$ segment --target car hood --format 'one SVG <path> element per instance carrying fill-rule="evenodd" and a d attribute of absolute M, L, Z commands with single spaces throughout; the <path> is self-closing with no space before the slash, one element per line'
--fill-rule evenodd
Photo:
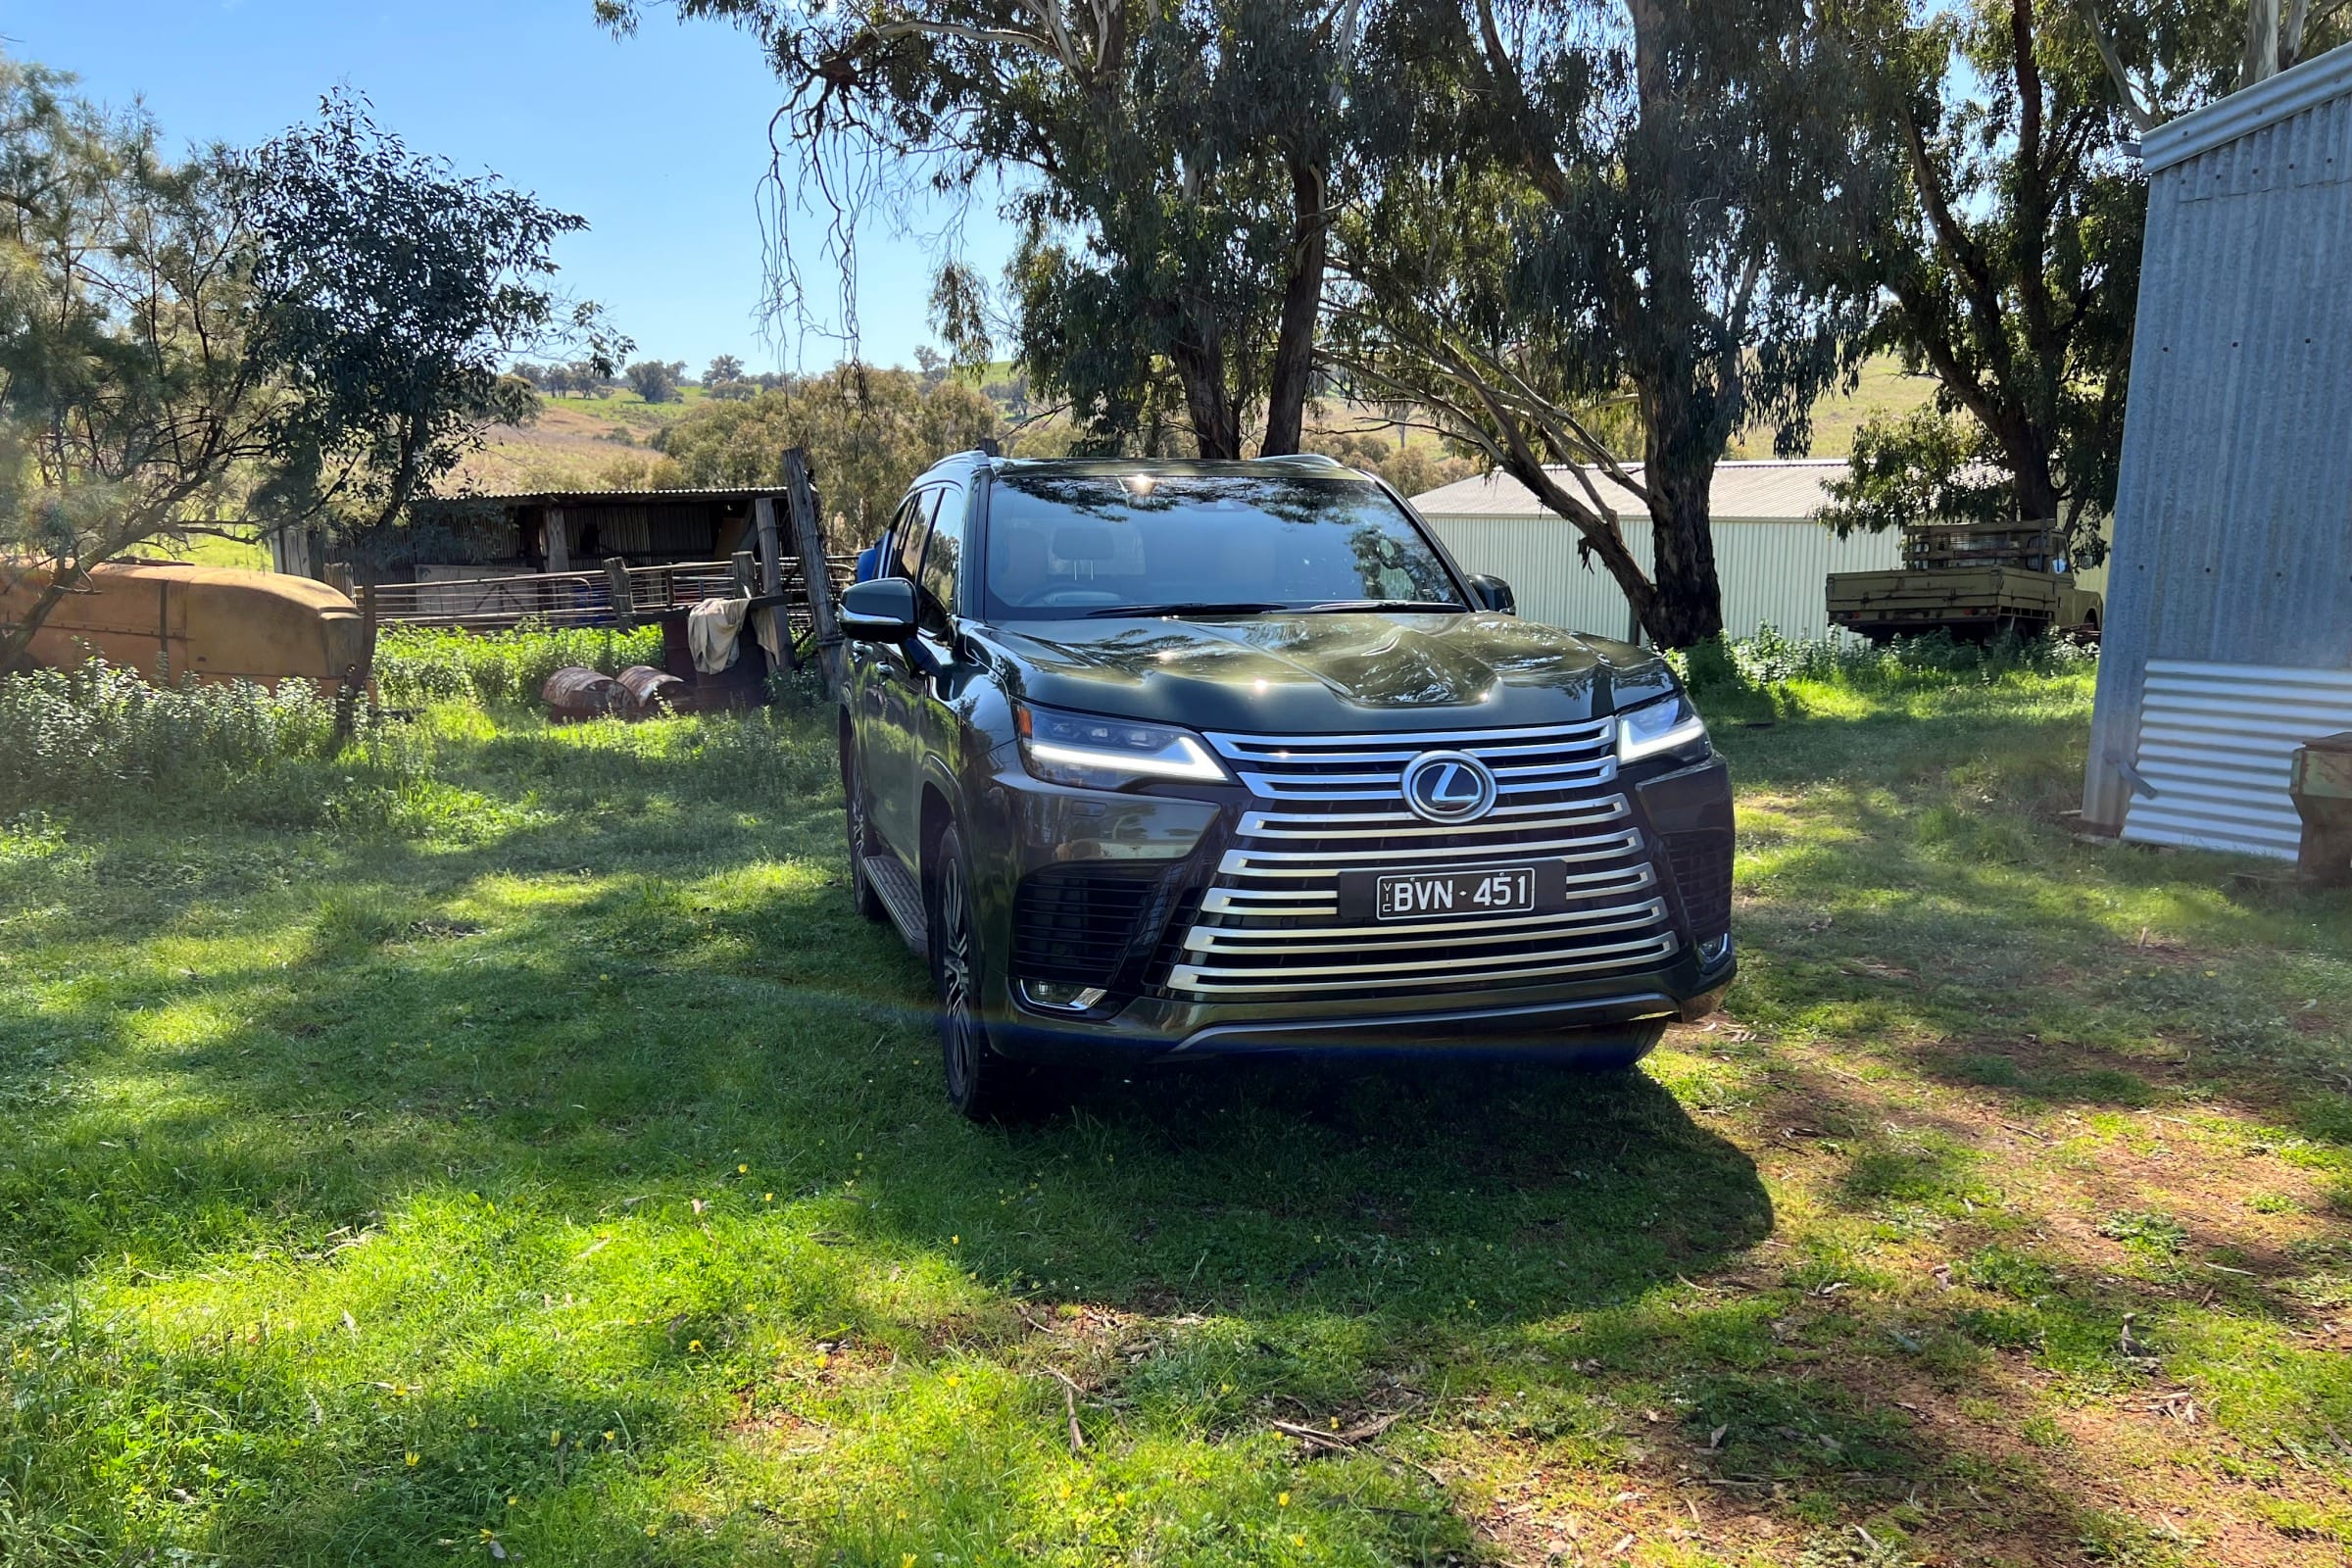
<path fill-rule="evenodd" d="M 1564 723 L 1599 716 L 1672 689 L 1672 676 L 1655 655 L 1624 643 L 1587 637 L 1502 612 L 1458 613 L 1315 613 L 1197 619 L 1132 618 L 1040 621 L 987 628 L 977 638 L 993 650 L 1008 692 L 1041 705 L 1210 729 L 1300 734 Z"/>

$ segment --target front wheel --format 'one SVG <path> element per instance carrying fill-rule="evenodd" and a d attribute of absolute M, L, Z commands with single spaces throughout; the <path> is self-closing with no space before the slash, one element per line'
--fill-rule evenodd
<path fill-rule="evenodd" d="M 937 847 L 937 872 L 931 879 L 929 941 L 939 1010 L 938 1022 L 947 1098 L 958 1112 L 974 1121 L 1009 1120 L 1027 1108 L 1027 1073 L 995 1052 L 990 1044 L 981 989 L 985 970 L 973 898 L 968 858 L 957 827 L 949 826 Z"/>

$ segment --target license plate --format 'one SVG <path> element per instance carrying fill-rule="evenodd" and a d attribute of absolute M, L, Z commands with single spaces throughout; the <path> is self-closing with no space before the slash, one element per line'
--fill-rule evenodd
<path fill-rule="evenodd" d="M 1564 877 L 1558 862 L 1403 873 L 1352 873 L 1342 880 L 1343 916 L 1383 922 L 1439 920 L 1533 912 L 1544 904 L 1562 902 Z"/>

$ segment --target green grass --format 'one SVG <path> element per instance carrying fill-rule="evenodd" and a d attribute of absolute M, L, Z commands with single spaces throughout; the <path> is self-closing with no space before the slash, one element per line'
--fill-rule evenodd
<path fill-rule="evenodd" d="M 1082 1085 L 1072 1109 L 1034 1127 L 972 1129 L 943 1106 L 919 965 L 847 907 L 830 745 L 808 720 L 763 716 L 553 728 L 514 710 L 446 707 L 231 813 L 206 793 L 94 789 L 0 834 L 0 1562 L 689 1563 L 2330 1562 L 2349 1532 L 2352 1174 L 2352 907 L 2226 858 L 2077 845 L 2062 818 L 2080 778 L 2090 676 L 2015 670 L 1978 681 L 1783 681 L 1771 728 L 1724 730 L 1744 798 L 1738 917 L 1746 969 L 1725 1018 L 1678 1032 L 1642 1073 L 1615 1083 L 1499 1070 L 1234 1067 Z M 1353 1430 L 1395 1422 L 1335 1451 L 1276 1427 Z"/>

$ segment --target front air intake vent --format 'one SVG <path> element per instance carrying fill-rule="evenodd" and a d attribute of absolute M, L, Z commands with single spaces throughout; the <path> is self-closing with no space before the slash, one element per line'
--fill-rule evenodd
<path fill-rule="evenodd" d="M 1097 866 L 1044 868 L 1021 881 L 1015 900 L 1013 973 L 1021 980 L 1082 986 L 1111 987 L 1134 946 L 1151 938 L 1142 928 L 1158 887 L 1157 876 Z"/>
<path fill-rule="evenodd" d="M 1665 835 L 1667 853 L 1693 942 L 1706 943 L 1724 934 L 1730 929 L 1734 850 L 1732 834 L 1720 830 Z"/>

